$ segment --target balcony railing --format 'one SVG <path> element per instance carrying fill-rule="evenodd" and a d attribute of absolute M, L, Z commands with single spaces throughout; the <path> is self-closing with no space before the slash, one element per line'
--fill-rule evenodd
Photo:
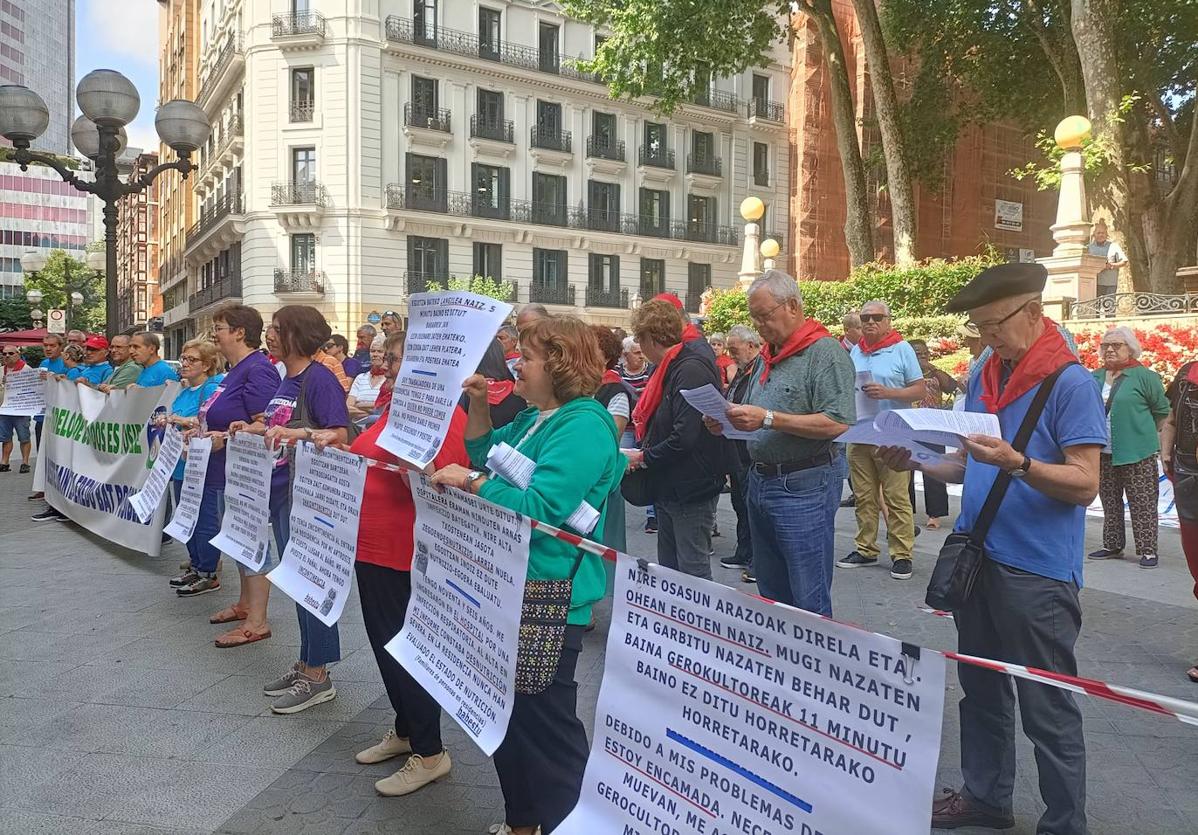
<path fill-rule="evenodd" d="M 471 116 L 470 125 L 470 136 L 514 144 L 514 125 L 512 120 L 506 120 L 481 117 L 476 114 Z"/>
<path fill-rule="evenodd" d="M 215 227 L 220 224 L 223 219 L 233 214 L 240 214 L 243 210 L 243 197 L 241 193 L 230 193 L 209 204 L 201 210 L 198 220 L 188 230 L 189 245 Z"/>
<path fill-rule="evenodd" d="M 640 145 L 638 151 L 638 165 L 655 167 L 672 170 L 676 167 L 674 150 L 655 148 L 644 145 Z"/>
<path fill-rule="evenodd" d="M 575 306 L 576 293 L 574 285 L 568 284 L 538 284 L 535 279 L 529 290 L 529 302 L 536 303 Z"/>
<path fill-rule="evenodd" d="M 786 236 L 785 232 L 779 231 L 775 231 L 771 232 L 764 232 L 760 235 L 761 240 L 772 239 L 776 241 L 779 245 L 781 252 L 786 252 Z"/>
<path fill-rule="evenodd" d="M 1191 293 L 1175 294 L 1164 294 L 1133 292 L 1100 295 L 1090 300 L 1070 302 L 1066 307 L 1065 318 L 1080 319 L 1165 315 L 1181 316 L 1198 313 L 1198 294 Z"/>
<path fill-rule="evenodd" d="M 568 153 L 572 153 L 572 135 L 571 131 L 565 131 L 535 126 L 530 129 L 530 142 L 532 147 L 546 149 Z"/>
<path fill-rule="evenodd" d="M 629 306 L 629 295 L 627 289 L 611 288 L 612 289 L 588 285 L 586 292 L 586 307 L 621 308 L 626 310 Z"/>
<path fill-rule="evenodd" d="M 625 142 L 621 140 L 614 140 L 600 136 L 588 136 L 586 144 L 586 157 L 591 158 L 599 158 L 622 162 L 626 160 L 625 148 Z"/>
<path fill-rule="evenodd" d="M 222 277 L 191 295 L 188 300 L 189 309 L 193 314 L 200 309 L 226 299 L 240 299 L 242 295 L 242 282 L 240 273 L 234 273 Z"/>
<path fill-rule="evenodd" d="M 218 84 L 224 72 L 234 59 L 242 54 L 242 43 L 239 36 L 233 35 L 227 41 L 216 60 L 210 67 L 208 72 L 204 77 L 198 99 L 204 99 Z"/>
<path fill-rule="evenodd" d="M 748 118 L 757 118 L 780 123 L 784 121 L 784 105 L 780 102 L 763 99 L 752 98 L 748 104 L 747 113 Z"/>
<path fill-rule="evenodd" d="M 327 194 L 323 185 L 315 180 L 306 182 L 277 182 L 272 184 L 271 207 L 313 205 L 324 208 L 327 204 Z"/>
<path fill-rule="evenodd" d="M 243 136 L 243 122 L 240 114 L 234 114 L 230 119 L 219 136 L 219 140 L 213 148 L 212 152 L 203 154 L 199 166 L 201 176 L 219 159 L 223 156 L 234 140 Z"/>
<path fill-rule="evenodd" d="M 313 122 L 314 108 L 314 102 L 310 100 L 304 100 L 302 101 L 293 101 L 290 106 L 290 122 L 295 123 Z"/>
<path fill-rule="evenodd" d="M 692 153 L 687 155 L 687 172 L 711 176 L 722 176 L 722 159 L 713 155 Z"/>
<path fill-rule="evenodd" d="M 436 283 L 442 287 L 446 286 L 449 279 L 449 272 L 431 271 L 426 272 L 420 271 L 409 271 L 404 274 L 404 282 L 407 294 L 412 294 L 426 292 L 430 282 Z"/>
<path fill-rule="evenodd" d="M 274 289 L 276 293 L 301 293 L 324 294 L 325 276 L 322 271 L 300 270 L 294 270 L 282 268 L 276 268 L 274 272 Z"/>
<path fill-rule="evenodd" d="M 409 126 L 449 133 L 451 129 L 451 110 L 443 108 L 435 108 L 423 106 L 415 106 L 409 102 L 404 105 L 404 123 Z"/>
<path fill-rule="evenodd" d="M 698 105 L 736 114 L 740 109 L 740 100 L 732 93 L 716 90 L 704 90 L 696 92 L 691 101 Z"/>
<path fill-rule="evenodd" d="M 754 169 L 753 176 L 754 184 L 758 186 L 765 187 L 769 187 L 769 173 L 767 169 Z"/>
<path fill-rule="evenodd" d="M 275 38 L 305 35 L 317 35 L 324 38 L 326 31 L 326 20 L 320 13 L 310 11 L 290 14 L 277 14 L 272 17 L 272 23 L 271 38 Z"/>

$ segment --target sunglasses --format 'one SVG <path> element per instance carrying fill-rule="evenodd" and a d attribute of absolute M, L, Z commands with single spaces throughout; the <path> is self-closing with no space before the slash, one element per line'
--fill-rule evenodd
<path fill-rule="evenodd" d="M 886 314 L 882 314 L 861 314 L 860 319 L 863 323 L 870 322 L 881 322 L 890 317 Z"/>
<path fill-rule="evenodd" d="M 14 357 L 19 356 L 19 352 L 15 351 L 4 351 L 2 355 L 6 357 Z"/>

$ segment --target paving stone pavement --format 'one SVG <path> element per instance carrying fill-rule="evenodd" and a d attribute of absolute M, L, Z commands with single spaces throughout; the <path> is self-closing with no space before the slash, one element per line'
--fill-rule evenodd
<path fill-rule="evenodd" d="M 372 784 L 398 765 L 358 766 L 352 754 L 379 739 L 392 720 L 354 595 L 341 621 L 343 661 L 333 669 L 338 699 L 290 718 L 271 715 L 259 687 L 293 662 L 299 641 L 293 606 L 279 593 L 272 595 L 272 640 L 234 650 L 216 650 L 207 615 L 237 598 L 236 570 L 226 564 L 221 592 L 181 601 L 165 585 L 184 555 L 174 542 L 157 559 L 124 551 L 69 524 L 31 522 L 28 516 L 41 505 L 26 500 L 30 477 L 3 473 L 0 483 L 0 833 L 118 835 L 218 833 L 390 833 L 476 835 L 502 819 L 502 800 L 491 764 L 447 718 L 442 725 L 455 768 L 449 778 L 405 799 L 377 797 Z M 1198 655 L 1198 616 L 1175 530 L 1161 532 L 1161 568 L 1144 572 L 1131 560 L 1087 565 L 1087 587 L 1082 593 L 1084 624 L 1078 650 L 1082 674 L 1181 698 L 1198 699 L 1198 687 L 1187 682 L 1182 672 Z M 1187 835 L 1198 832 L 1198 793 L 1192 789 L 1198 758 L 1198 727 L 1081 696 L 1088 751 L 1088 810 L 1092 835 Z M 881 568 L 836 572 L 832 594 L 837 618 L 940 650 L 955 646 L 952 622 L 918 612 L 930 565 L 944 534 L 927 530 L 917 541 L 915 578 L 896 582 Z M 609 605 L 603 603 L 579 664 L 579 710 L 589 728 L 601 677 Z M 1019 736 L 1015 833 L 1033 834 L 1041 808 L 1031 747 Z M 956 673 L 950 664 L 938 785 L 956 786 L 960 779 Z M 716 580 L 739 586 L 738 573 L 717 566 L 734 548 L 735 518 L 723 496 L 713 562 Z M 653 557 L 654 538 L 640 531 L 644 511 L 629 507 L 629 552 Z M 839 512 L 837 549 L 847 553 L 855 526 L 851 509 Z M 1087 551 L 1097 546 L 1100 523 L 1088 523 Z"/>

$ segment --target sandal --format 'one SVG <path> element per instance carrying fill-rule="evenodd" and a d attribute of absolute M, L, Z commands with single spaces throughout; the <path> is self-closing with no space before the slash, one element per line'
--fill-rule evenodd
<path fill-rule="evenodd" d="M 1198 683 L 1198 662 L 1187 671 L 1187 676 L 1191 682 Z"/>
<path fill-rule="evenodd" d="M 28 474 L 31 472 L 31 468 L 29 464 L 24 463 L 19 466 L 19 474 Z"/>
<path fill-rule="evenodd" d="M 214 643 L 217 648 L 231 648 L 249 644 L 270 638 L 272 633 L 269 629 L 262 633 L 254 633 L 247 629 L 237 629 L 224 634 L 216 639 Z"/>
<path fill-rule="evenodd" d="M 216 613 L 209 618 L 209 624 L 220 624 L 231 623 L 245 620 L 248 616 L 248 612 L 242 613 L 234 604 Z"/>
<path fill-rule="evenodd" d="M 11 466 L 8 464 L 0 464 L 0 473 L 4 473 L 11 472 Z"/>

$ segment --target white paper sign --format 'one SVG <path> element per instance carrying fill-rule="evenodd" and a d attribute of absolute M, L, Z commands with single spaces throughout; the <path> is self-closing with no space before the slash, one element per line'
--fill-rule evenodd
<path fill-rule="evenodd" d="M 327 626 L 336 624 L 344 609 L 352 583 L 359 525 L 359 513 L 367 467 L 365 458 L 332 448 L 319 451 L 310 443 L 304 442 L 296 446 L 295 471 L 291 487 L 292 502 L 289 526 L 290 535 L 280 564 L 267 575 L 268 579 Z"/>
<path fill-rule="evenodd" d="M 158 509 L 182 452 L 183 444 L 182 434 L 175 426 L 171 425 L 166 428 L 149 474 L 140 491 L 129 496 L 128 500 L 138 517 L 143 523 L 148 522 Z"/>
<path fill-rule="evenodd" d="M 1023 204 L 1018 202 L 995 199 L 995 228 L 1008 231 L 1022 231 L 1023 225 Z"/>
<path fill-rule="evenodd" d="M 393 392 L 387 425 L 379 436 L 378 445 L 421 469 L 434 459 L 445 439 L 465 379 L 474 373 L 494 335 L 512 309 L 510 305 L 485 297 L 465 292 L 418 293 L 409 298 L 409 322 L 403 360 Z"/>
<path fill-rule="evenodd" d="M 523 490 L 527 490 L 531 484 L 537 463 L 506 443 L 499 443 L 491 448 L 486 459 L 487 468 L 494 474 L 498 475 Z M 566 525 L 583 535 L 588 535 L 595 529 L 600 517 L 600 512 L 584 500 L 565 520 Z"/>
<path fill-rule="evenodd" d="M 23 416 L 31 416 L 43 414 L 46 406 L 45 383 L 39 370 L 27 366 L 20 371 L 10 372 L 4 376 L 3 400 L 0 404 L 0 415 Z"/>
<path fill-rule="evenodd" d="M 863 631 L 652 564 L 643 572 L 632 557 L 618 558 L 614 606 L 593 739 L 578 806 L 554 833 L 561 835 L 604 833 L 798 833 L 830 835 L 928 832 L 940 742 L 945 674 L 944 656 L 927 650 L 913 663 L 896 639 Z"/>
<path fill-rule="evenodd" d="M 435 699 L 489 757 L 505 736 L 512 709 L 521 612 L 531 529 L 527 518 L 457 489 L 438 493 L 423 475 L 408 475 L 416 508 L 411 597 L 403 630 L 385 647 Z"/>
<path fill-rule="evenodd" d="M 757 435 L 756 431 L 739 430 L 732 425 L 726 414 L 728 408 L 734 404 L 729 403 L 711 383 L 695 389 L 681 390 L 680 393 L 689 404 L 703 415 L 717 421 L 721 424 L 723 437 L 738 440 L 754 439 Z"/>
<path fill-rule="evenodd" d="M 874 381 L 870 371 L 862 371 L 855 374 L 854 388 L 856 416 L 858 423 L 873 418 L 879 413 L 879 401 L 870 397 L 863 391 L 863 386 Z"/>
<path fill-rule="evenodd" d="M 195 437 L 188 442 L 187 457 L 178 504 L 168 525 L 164 528 L 164 532 L 184 544 L 190 541 L 194 533 L 201 505 L 208 464 L 212 449 L 212 439 L 208 437 Z"/>
<path fill-rule="evenodd" d="M 897 446 L 908 450 L 911 454 L 912 460 L 924 465 L 932 465 L 944 463 L 948 456 L 930 449 L 919 442 L 900 435 L 882 433 L 876 429 L 872 421 L 866 420 L 854 425 L 835 439 L 840 443 L 867 444 L 877 446 Z"/>
<path fill-rule="evenodd" d="M 1001 438 L 1001 429 L 996 414 L 936 409 L 901 409 L 882 412 L 874 421 L 875 428 L 882 434 L 948 447 L 960 447 L 962 438 L 972 434 L 978 434 Z"/>
<path fill-rule="evenodd" d="M 211 541 L 211 545 L 253 570 L 261 569 L 268 552 L 269 511 L 271 476 L 275 465 L 275 454 L 266 447 L 264 437 L 242 432 L 226 441 L 226 459 L 225 510 L 220 531 Z"/>

